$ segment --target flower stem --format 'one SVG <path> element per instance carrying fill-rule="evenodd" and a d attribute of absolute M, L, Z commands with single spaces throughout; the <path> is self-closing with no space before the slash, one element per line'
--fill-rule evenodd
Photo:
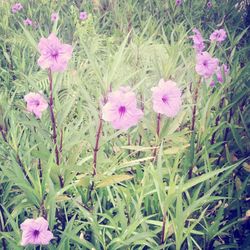
<path fill-rule="evenodd" d="M 102 121 L 101 112 L 99 115 L 99 122 L 97 131 L 96 136 L 95 147 L 94 147 L 93 164 L 93 174 L 92 172 L 93 178 L 97 173 L 97 156 L 99 149 L 99 142 L 102 130 Z"/>
<path fill-rule="evenodd" d="M 164 211 L 163 218 L 162 230 L 161 237 L 161 244 L 164 244 L 165 240 L 165 234 L 166 220 L 166 214 Z"/>
<path fill-rule="evenodd" d="M 160 112 L 157 116 L 157 131 L 156 131 L 159 138 L 160 132 L 160 125 L 161 115 Z"/>
<path fill-rule="evenodd" d="M 0 213 L 2 220 L 2 222 L 0 224 L 0 232 L 8 232 L 7 228 L 5 228 L 6 223 L 5 214 L 4 216 L 4 211 L 1 204 L 0 205 Z M 7 250 L 7 243 L 5 238 L 2 238 L 2 248 L 3 250 Z M 2 189 L 1 191 L 3 191 Z"/>
<path fill-rule="evenodd" d="M 18 153 L 18 151 L 14 150 L 10 143 L 8 141 L 6 135 L 6 131 L 5 133 L 3 129 L 0 125 L 0 131 L 2 135 L 4 142 L 8 144 L 8 146 L 15 152 L 16 158 L 15 156 L 16 160 L 17 164 L 18 164 L 22 171 L 26 179 L 29 183 L 31 186 L 32 184 L 32 183 L 27 173 L 26 172 L 25 168 L 22 162 Z"/>
<path fill-rule="evenodd" d="M 194 104 L 192 112 L 192 119 L 191 126 L 190 128 L 192 132 L 192 136 L 194 136 L 196 119 L 197 104 L 199 91 L 201 84 L 201 82 L 202 78 L 200 77 L 194 93 Z M 193 167 L 193 162 L 189 170 L 188 175 L 189 179 L 193 178 L 192 177 Z"/>
<path fill-rule="evenodd" d="M 215 142 L 216 131 L 212 134 L 212 137 L 210 143 L 212 146 Z M 215 121 L 215 127 L 217 127 L 220 121 L 220 117 L 218 114 Z M 223 107 L 224 101 L 224 97 L 223 97 L 220 102 L 219 107 L 219 112 Z M 210 155 L 211 157 L 211 154 Z"/>
<path fill-rule="evenodd" d="M 53 99 L 53 86 L 52 73 L 50 68 L 48 71 L 49 82 L 50 98 L 49 102 L 50 114 L 52 126 L 52 132 L 53 130 L 52 138 L 55 148 L 55 156 L 56 164 L 59 165 L 60 165 L 59 154 L 59 152 L 57 144 L 57 137 L 56 126 L 56 122 L 53 107 L 54 106 Z M 62 176 L 59 175 L 60 186 L 62 187 L 64 186 L 64 182 Z"/>
<path fill-rule="evenodd" d="M 161 115 L 162 114 L 158 113 L 157 118 L 157 122 L 156 133 L 159 139 L 160 133 L 160 127 Z M 156 159 L 157 147 L 156 145 L 153 152 L 154 161 Z"/>
<path fill-rule="evenodd" d="M 144 113 L 144 111 L 143 96 L 141 91 L 140 95 L 140 99 L 141 109 Z M 141 146 L 142 140 L 142 136 L 139 132 L 139 136 L 138 145 Z M 137 156 L 138 159 L 140 155 L 140 151 L 138 151 Z"/>
<path fill-rule="evenodd" d="M 194 131 L 195 127 L 196 118 L 197 104 L 198 96 L 201 83 L 201 79 L 203 78 L 200 78 L 198 82 L 197 86 L 195 90 L 194 97 L 194 104 L 192 114 L 192 118 L 191 129 L 190 127 L 191 131 Z"/>
<path fill-rule="evenodd" d="M 227 144 L 227 139 L 230 129 L 228 126 L 225 131 L 224 137 L 223 140 L 223 148 L 217 160 L 216 165 L 219 165 L 222 157 L 223 151 L 224 153 L 226 142 Z M 232 108 L 230 108 L 229 113 L 228 124 L 230 124 L 233 117 L 234 113 Z"/>
<path fill-rule="evenodd" d="M 5 142 L 7 142 L 7 140 L 5 132 L 2 126 L 0 124 L 0 130 L 2 137 Z"/>
<path fill-rule="evenodd" d="M 102 118 L 101 111 L 99 114 L 99 119 L 98 126 L 96 134 L 96 137 L 95 146 L 93 150 L 93 165 L 92 176 L 95 177 L 97 173 L 97 157 L 99 149 L 99 142 L 101 135 L 103 123 Z M 92 192 L 94 189 L 94 178 L 90 186 L 88 194 L 88 199 L 90 200 L 92 205 L 93 205 L 92 196 L 91 197 Z"/>

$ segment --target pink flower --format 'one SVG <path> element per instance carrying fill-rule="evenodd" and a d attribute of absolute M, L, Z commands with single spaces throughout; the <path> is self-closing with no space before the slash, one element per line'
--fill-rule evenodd
<path fill-rule="evenodd" d="M 198 29 L 194 28 L 193 31 L 194 35 L 193 35 L 189 37 L 193 39 L 193 43 L 194 43 L 193 47 L 196 51 L 196 53 L 200 53 L 204 50 L 205 46 L 204 44 L 204 40 L 201 34 Z"/>
<path fill-rule="evenodd" d="M 212 80 L 209 85 L 210 87 L 214 87 L 215 85 L 215 81 Z"/>
<path fill-rule="evenodd" d="M 25 26 L 32 26 L 32 22 L 33 23 L 31 19 L 28 18 L 23 21 L 23 22 Z"/>
<path fill-rule="evenodd" d="M 209 8 L 212 8 L 213 6 L 211 1 L 210 0 L 207 4 L 208 9 Z"/>
<path fill-rule="evenodd" d="M 31 244 L 34 245 L 48 245 L 51 239 L 53 239 L 53 234 L 48 229 L 48 222 L 42 217 L 40 217 L 36 219 L 26 219 L 20 226 L 20 227 L 22 231 L 22 236 L 21 245 L 24 246 Z"/>
<path fill-rule="evenodd" d="M 182 0 L 176 0 L 176 5 L 179 6 L 182 4 Z"/>
<path fill-rule="evenodd" d="M 56 36 L 55 34 L 51 33 L 47 39 L 45 38 L 41 38 L 39 43 L 38 46 L 39 51 L 41 55 L 38 60 L 38 62 L 39 66 L 43 69 L 49 68 L 54 72 L 58 71 L 61 72 L 67 69 L 68 62 L 71 57 L 72 53 L 72 46 L 67 44 L 62 44 Z"/>
<path fill-rule="evenodd" d="M 42 115 L 42 112 L 46 110 L 48 106 L 48 104 L 46 100 L 44 98 L 40 93 L 36 93 L 30 92 L 30 93 L 24 96 L 24 100 L 26 101 L 27 105 L 27 111 L 34 113 L 36 117 L 40 119 Z"/>
<path fill-rule="evenodd" d="M 217 58 L 213 58 L 208 52 L 202 52 L 201 54 L 197 54 L 196 60 L 196 64 L 195 69 L 197 73 L 205 78 L 209 78 L 210 77 L 214 74 L 217 69 L 218 65 L 219 62 Z"/>
<path fill-rule="evenodd" d="M 136 125 L 143 115 L 143 112 L 139 109 L 137 107 L 137 103 L 135 94 L 130 89 L 122 88 L 116 91 L 115 91 L 108 94 L 108 100 L 106 104 L 104 105 L 102 110 L 103 114 L 102 116 L 103 120 L 111 122 L 112 125 L 114 129 L 119 129 L 126 130 L 135 125 Z"/>
<path fill-rule="evenodd" d="M 51 15 L 51 21 L 54 22 L 58 20 L 59 18 L 59 14 L 55 12 L 54 11 Z"/>
<path fill-rule="evenodd" d="M 174 81 L 170 80 L 165 81 L 164 79 L 160 79 L 158 86 L 151 89 L 153 93 L 153 108 L 156 113 L 164 114 L 168 117 L 174 117 L 179 111 L 181 107 L 181 91 L 177 86 L 177 85 Z"/>
<path fill-rule="evenodd" d="M 216 75 L 218 82 L 223 83 L 225 79 L 223 78 L 229 74 L 229 69 L 227 65 L 223 64 L 222 63 L 221 67 L 217 67 L 216 74 Z"/>
<path fill-rule="evenodd" d="M 218 29 L 220 30 L 215 30 L 210 36 L 210 40 L 213 41 L 218 42 L 220 43 L 226 39 L 227 35 L 225 30 L 223 29 Z"/>
<path fill-rule="evenodd" d="M 79 19 L 84 21 L 85 20 L 89 17 L 88 16 L 87 12 L 80 12 Z"/>
<path fill-rule="evenodd" d="M 16 3 L 14 4 L 13 4 L 11 8 L 12 12 L 12 13 L 16 13 L 23 9 L 23 7 L 21 3 Z"/>

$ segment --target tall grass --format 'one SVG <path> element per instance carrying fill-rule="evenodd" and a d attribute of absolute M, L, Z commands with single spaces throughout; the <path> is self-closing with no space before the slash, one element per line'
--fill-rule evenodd
<path fill-rule="evenodd" d="M 0 236 L 2 249 L 20 249 L 21 232 L 19 226 L 27 218 L 46 217 L 55 236 L 50 245 L 41 249 L 216 249 L 247 249 L 249 233 L 249 218 L 245 215 L 249 207 L 249 95 L 248 32 L 241 17 L 243 10 L 236 9 L 237 0 L 213 2 L 213 8 L 207 10 L 205 1 L 183 1 L 182 7 L 175 7 L 175 1 L 65 1 L 41 1 L 23 1 L 24 10 L 17 15 L 10 13 L 11 3 L 6 1 L 0 3 L 1 20 L 0 25 L 0 133 Z M 23 98 L 26 93 L 41 91 L 49 97 L 49 80 L 46 72 L 41 70 L 37 64 L 37 44 L 41 36 L 47 37 L 51 31 L 55 32 L 63 41 L 72 44 L 75 49 L 67 72 L 53 74 L 54 89 L 53 94 L 58 143 L 60 147 L 60 167 L 56 165 L 49 112 L 45 112 L 40 121 L 27 112 Z M 103 122 L 96 160 L 96 174 L 93 175 L 94 150 L 99 123 L 102 98 L 110 89 L 114 90 L 123 85 L 129 85 L 137 94 L 139 106 L 144 110 L 144 118 L 139 124 L 126 132 L 113 129 L 108 123 Z M 204 81 L 199 85 L 199 77 L 195 72 L 195 54 L 189 37 L 193 27 L 199 28 L 207 39 L 207 50 L 229 66 L 230 73 L 225 82 L 212 88 Z M 157 133 L 157 115 L 152 111 L 151 88 L 157 84 L 160 78 L 173 79 L 182 89 L 183 107 L 174 119 L 162 118 L 159 133 Z M 229 38 L 220 47 L 208 42 L 209 35 L 216 27 L 225 27 Z M 27 16 L 38 22 L 37 28 L 25 27 L 21 21 Z M 52 10 L 58 11 L 60 16 L 58 22 L 51 24 L 50 17 Z M 78 19 L 80 9 L 89 12 L 89 18 L 83 22 Z M 60 185 L 59 176 L 63 176 L 64 186 Z M 195 89 L 199 90 L 195 101 Z M 196 108 L 195 118 L 193 112 L 194 104 Z"/>

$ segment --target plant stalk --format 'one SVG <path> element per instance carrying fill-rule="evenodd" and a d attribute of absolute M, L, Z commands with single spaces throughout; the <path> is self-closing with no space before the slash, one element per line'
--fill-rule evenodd
<path fill-rule="evenodd" d="M 195 90 L 194 97 L 194 104 L 192 112 L 192 118 L 191 129 L 190 127 L 191 131 L 194 131 L 195 127 L 196 119 L 197 103 L 199 91 L 201 84 L 202 77 L 201 79 L 201 76 L 198 82 L 197 86 Z"/>
<path fill-rule="evenodd" d="M 54 104 L 53 99 L 53 82 L 51 69 L 48 70 L 49 84 L 50 95 L 49 104 L 50 114 L 52 126 L 52 132 L 53 130 L 52 138 L 55 148 L 55 157 L 56 163 L 58 166 L 60 165 L 59 152 L 57 144 L 57 137 L 56 126 L 56 122 L 53 108 Z M 64 186 L 64 182 L 62 176 L 59 175 L 60 186 L 62 187 Z"/>
<path fill-rule="evenodd" d="M 194 136 L 195 130 L 196 117 L 197 107 L 197 103 L 198 99 L 199 91 L 201 84 L 201 82 L 202 78 L 200 77 L 197 85 L 195 91 L 193 101 L 194 99 L 194 104 L 192 112 L 192 119 L 191 126 L 190 128 L 192 132 L 192 136 Z M 193 167 L 194 167 L 192 162 L 192 165 L 189 170 L 188 175 L 189 179 L 193 178 L 192 177 Z"/>
<path fill-rule="evenodd" d="M 160 127 L 161 115 L 162 114 L 158 113 L 157 118 L 157 122 L 156 133 L 159 139 L 160 133 Z M 153 152 L 154 161 L 156 159 L 157 147 L 156 145 Z"/>
<path fill-rule="evenodd" d="M 5 230 L 5 226 L 6 220 L 4 215 L 4 211 L 0 203 L 0 210 L 1 216 L 3 220 L 2 222 L 4 223 L 0 223 L 0 232 L 4 232 L 8 230 Z M 7 246 L 6 239 L 4 238 L 2 238 L 2 246 L 3 250 L 7 250 Z"/>
<path fill-rule="evenodd" d="M 164 212 L 163 217 L 162 234 L 161 232 L 161 244 L 164 244 L 165 240 L 165 234 L 166 220 L 166 212 Z"/>
<path fill-rule="evenodd" d="M 161 119 L 161 115 L 160 112 L 157 116 L 157 132 L 156 130 L 157 133 L 158 138 L 160 134 L 160 123 Z"/>
<path fill-rule="evenodd" d="M 102 130 L 102 122 L 103 124 L 101 113 L 99 115 L 99 122 L 97 131 L 96 136 L 95 147 L 94 147 L 93 164 L 93 174 L 92 172 L 93 178 L 97 173 L 97 157 L 99 149 L 99 142 Z"/>
<path fill-rule="evenodd" d="M 219 165 L 222 157 L 222 155 L 225 149 L 225 146 L 227 139 L 230 129 L 228 126 L 225 131 L 224 137 L 223 140 L 223 148 L 220 154 L 220 155 L 217 160 L 216 165 Z M 228 124 L 230 124 L 233 117 L 233 110 L 234 109 L 230 108 L 228 122 Z"/>

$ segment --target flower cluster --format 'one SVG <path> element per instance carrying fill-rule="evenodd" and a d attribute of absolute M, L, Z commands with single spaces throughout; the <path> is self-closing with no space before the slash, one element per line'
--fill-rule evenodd
<path fill-rule="evenodd" d="M 208 52 L 204 51 L 205 47 L 204 40 L 201 34 L 197 28 L 193 29 L 194 35 L 190 37 L 193 39 L 193 46 L 196 52 L 196 64 L 195 69 L 197 73 L 198 74 L 202 77 L 206 79 L 211 79 L 215 74 L 218 82 L 223 83 L 225 79 L 224 78 L 225 75 L 228 75 L 229 71 L 228 67 L 224 64 L 220 66 L 219 64 L 219 60 L 218 59 L 211 56 Z M 219 29 L 221 30 L 215 30 L 210 36 L 211 43 L 212 42 L 216 42 L 220 43 L 225 40 L 227 36 L 225 30 L 223 29 Z M 214 86 L 216 84 L 215 83 L 212 79 L 210 82 L 210 86 Z"/>
<path fill-rule="evenodd" d="M 142 110 L 138 109 L 137 106 L 136 96 L 132 90 L 128 87 L 121 87 L 119 90 L 109 93 L 106 102 L 103 107 L 103 112 L 102 119 L 111 122 L 114 129 L 120 129 L 125 130 L 137 124 L 140 119 L 142 118 L 143 114 Z M 38 60 L 38 64 L 43 70 L 48 68 L 53 72 L 62 72 L 67 68 L 68 62 L 72 55 L 72 46 L 67 44 L 62 44 L 56 36 L 55 34 L 51 33 L 48 38 L 41 38 L 38 45 L 38 49 L 41 55 Z M 155 112 L 163 114 L 169 117 L 174 117 L 179 111 L 181 104 L 181 92 L 174 81 L 165 81 L 161 78 L 158 87 L 152 88 L 153 96 L 153 108 Z M 46 110 L 48 106 L 47 102 L 40 93 L 29 93 L 24 98 L 27 103 L 27 110 L 34 113 L 36 117 L 40 119 L 42 115 L 42 112 Z"/>
<path fill-rule="evenodd" d="M 137 102 L 136 95 L 130 87 L 121 87 L 117 90 L 109 93 L 105 99 L 102 109 L 102 119 L 110 123 L 114 129 L 127 130 L 136 125 L 143 117 L 143 111 L 137 107 Z M 39 42 L 38 47 L 40 55 L 38 61 L 38 65 L 43 69 L 48 69 L 53 72 L 62 72 L 66 70 L 69 61 L 72 56 L 73 49 L 71 45 L 62 43 L 53 32 L 46 38 L 42 37 Z M 182 93 L 176 82 L 169 80 L 160 79 L 158 85 L 152 88 L 152 104 L 154 112 L 161 114 L 171 118 L 176 116 L 181 109 L 182 101 Z M 227 74 L 229 74 L 229 69 L 226 64 L 219 65 L 219 60 L 211 56 L 205 49 L 204 39 L 200 31 L 195 28 L 191 37 L 193 40 L 193 47 L 196 52 L 196 63 L 195 70 L 200 76 L 206 79 L 211 79 L 215 74 L 218 82 L 223 83 Z M 47 245 L 54 237 L 48 226 L 48 221 L 41 217 L 36 219 L 26 219 L 20 226 L 22 233 L 21 245 L 26 246 L 30 244 L 37 245 Z M 23 97 L 27 104 L 27 111 L 33 113 L 37 119 L 41 119 L 43 113 L 48 107 L 48 103 L 45 97 L 40 93 L 31 92 Z M 220 29 L 213 32 L 210 36 L 210 41 L 221 43 L 226 39 L 227 35 L 224 29 Z M 24 7 L 19 3 L 12 5 L 12 12 L 15 13 L 19 11 Z M 56 22 L 59 18 L 59 14 L 54 11 L 51 15 L 51 21 Z M 79 19 L 85 21 L 88 17 L 87 12 L 80 12 Z M 24 20 L 24 25 L 28 26 L 32 26 L 33 22 L 28 18 Z M 182 5 L 182 0 L 176 0 L 176 6 Z M 210 85 L 214 86 L 214 81 L 211 81 Z M 54 106 L 50 102 L 50 107 Z M 51 94 L 51 101 L 53 99 Z"/>
<path fill-rule="evenodd" d="M 114 129 L 119 129 L 126 130 L 131 127 L 137 124 L 140 119 L 142 118 L 143 114 L 141 110 L 137 108 L 137 104 L 136 97 L 129 87 L 123 87 L 118 90 L 110 93 L 109 93 L 107 101 L 102 110 L 103 114 L 103 120 L 111 122 Z M 174 117 L 179 112 L 181 105 L 181 92 L 176 83 L 170 80 L 166 81 L 163 79 L 161 79 L 157 87 L 152 87 L 153 97 L 153 110 L 157 113 L 163 114 L 169 117 Z"/>
<path fill-rule="evenodd" d="M 201 53 L 204 49 L 205 47 L 204 40 L 199 30 L 195 28 L 193 30 L 194 35 L 191 36 L 192 40 L 193 38 L 193 43 L 194 43 L 193 47 L 196 51 L 196 53 Z"/>
<path fill-rule="evenodd" d="M 41 38 L 38 45 L 38 49 L 41 55 L 38 60 L 38 64 L 44 69 L 50 68 L 53 72 L 57 71 L 61 72 L 64 71 L 67 67 L 68 62 L 71 57 L 72 53 L 72 46 L 67 44 L 62 44 L 56 36 L 52 32 L 48 38 Z M 27 111 L 34 113 L 35 117 L 40 119 L 42 115 L 42 112 L 46 110 L 48 106 L 48 103 L 40 93 L 34 93 L 32 92 L 26 95 L 25 95 L 24 99 L 27 104 Z"/>
<path fill-rule="evenodd" d="M 11 9 L 12 13 L 16 13 L 22 10 L 23 9 L 23 5 L 22 4 L 18 2 L 18 3 L 13 4 L 11 7 Z M 59 14 L 56 12 L 52 12 L 51 17 L 50 17 L 52 22 L 55 22 L 59 20 Z M 79 13 L 79 19 L 83 21 L 87 19 L 88 17 L 88 13 L 84 11 Z M 27 18 L 23 21 L 23 22 L 25 26 L 31 26 L 33 25 L 33 21 L 31 19 Z"/>

